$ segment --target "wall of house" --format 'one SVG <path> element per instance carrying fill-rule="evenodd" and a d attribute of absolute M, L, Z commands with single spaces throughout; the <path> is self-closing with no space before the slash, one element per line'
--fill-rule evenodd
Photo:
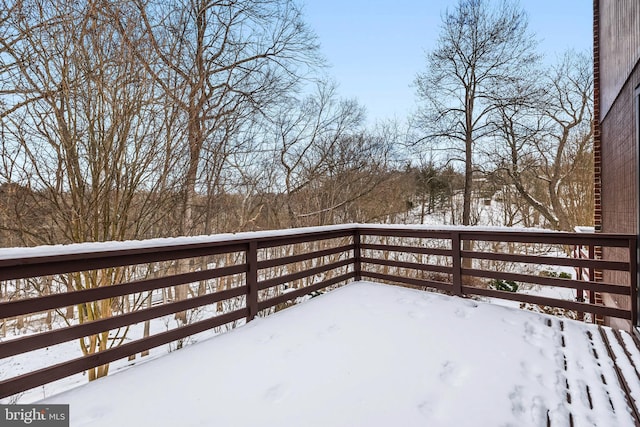
<path fill-rule="evenodd" d="M 640 56 L 640 0 L 600 0 L 599 8 L 600 20 L 600 58 L 601 64 L 607 64 L 600 71 L 601 107 L 601 120 L 607 115 L 617 96 L 635 67 Z"/>
<path fill-rule="evenodd" d="M 599 95 L 599 139 L 596 143 L 596 169 L 596 181 L 600 186 L 600 194 L 595 196 L 601 202 L 596 217 L 597 226 L 603 233 L 638 233 L 638 138 L 636 126 L 636 109 L 634 92 L 640 83 L 640 3 L 636 0 L 621 0 L 617 1 L 599 0 L 599 4 L 595 5 L 594 11 L 599 12 L 599 19 L 594 19 L 594 40 L 595 44 L 594 51 L 596 82 L 599 87 L 595 90 Z M 630 309 L 630 299 L 618 296 L 603 295 L 604 304 Z M 628 274 L 616 274 L 606 271 L 603 277 L 604 282 L 629 283 Z M 603 252 L 604 259 L 620 259 L 620 251 L 610 251 Z M 628 328 L 628 324 L 615 324 L 611 322 L 611 326 Z"/>
<path fill-rule="evenodd" d="M 637 142 L 635 117 L 636 111 L 634 95 L 635 89 L 640 83 L 640 64 L 637 64 L 616 100 L 600 125 L 601 141 L 602 232 L 637 233 L 637 202 L 638 192 L 637 161 Z"/>

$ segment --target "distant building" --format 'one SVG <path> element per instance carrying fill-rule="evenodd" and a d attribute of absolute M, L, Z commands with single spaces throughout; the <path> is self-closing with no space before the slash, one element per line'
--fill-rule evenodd
<path fill-rule="evenodd" d="M 640 229 L 639 186 L 640 168 L 639 158 L 640 134 L 640 0 L 594 0 L 594 122 L 595 208 L 595 229 L 604 233 L 625 233 L 638 234 Z M 605 304 L 631 309 L 632 301 L 628 298 L 604 294 L 602 299 Z M 623 275 L 604 274 L 603 281 L 610 282 L 629 279 Z M 602 254 L 606 260 L 617 257 L 615 251 L 611 250 Z M 629 327 L 628 323 L 624 326 L 611 321 L 611 326 Z"/>

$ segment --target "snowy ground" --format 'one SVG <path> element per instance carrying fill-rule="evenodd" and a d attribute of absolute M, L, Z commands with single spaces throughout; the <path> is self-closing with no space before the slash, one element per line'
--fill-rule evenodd
<path fill-rule="evenodd" d="M 591 353 L 607 354 L 601 342 L 587 339 L 589 333 L 598 334 L 594 326 L 563 319 L 562 332 L 559 319 L 505 307 L 397 287 L 360 282 L 349 285 L 224 334 L 50 398 L 41 403 L 70 403 L 71 425 L 76 426 L 367 426 L 526 426 L 567 425 L 570 412 L 575 426 L 633 426 L 632 421 L 610 361 L 596 360 Z M 567 403 L 567 385 L 574 389 L 572 403 Z M 578 391 L 587 389 L 588 397 Z"/>

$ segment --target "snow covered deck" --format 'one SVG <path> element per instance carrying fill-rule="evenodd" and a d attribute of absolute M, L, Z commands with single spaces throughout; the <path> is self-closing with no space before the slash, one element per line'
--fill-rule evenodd
<path fill-rule="evenodd" d="M 632 407 L 640 404 L 640 354 L 631 336 L 608 329 L 467 299 L 359 281 L 208 340 L 45 400 L 44 403 L 70 403 L 71 426 L 197 426 L 506 426 L 638 426 Z"/>

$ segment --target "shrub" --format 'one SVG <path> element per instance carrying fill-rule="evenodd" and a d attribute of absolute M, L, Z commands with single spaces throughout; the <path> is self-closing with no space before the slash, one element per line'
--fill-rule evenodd
<path fill-rule="evenodd" d="M 572 275 L 570 273 L 564 272 L 560 272 L 560 273 L 553 271 L 548 270 L 544 270 L 540 272 L 540 275 L 546 277 L 558 278 L 567 279 L 572 279 Z"/>
<path fill-rule="evenodd" d="M 489 284 L 490 288 L 501 291 L 513 292 L 517 292 L 519 286 L 517 282 L 510 280 L 505 280 L 493 279 Z"/>

